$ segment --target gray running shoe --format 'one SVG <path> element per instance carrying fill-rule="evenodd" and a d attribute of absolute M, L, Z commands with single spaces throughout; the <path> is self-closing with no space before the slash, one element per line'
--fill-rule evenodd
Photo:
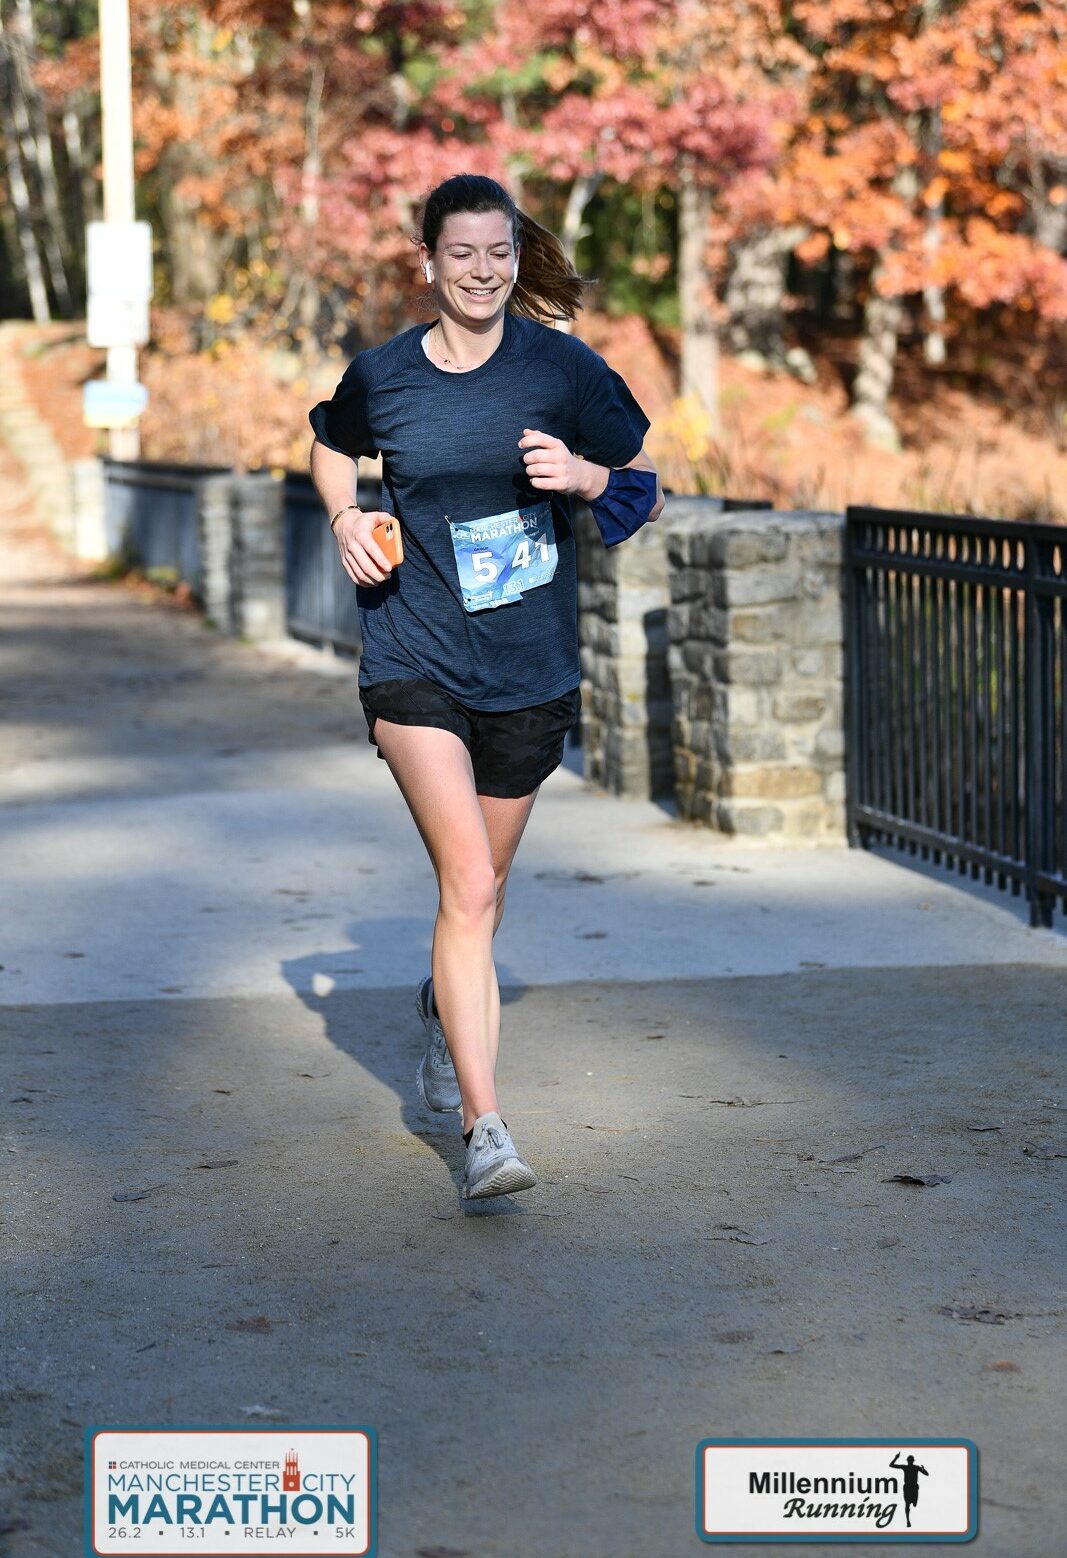
<path fill-rule="evenodd" d="M 506 1194 L 533 1187 L 537 1183 L 535 1174 L 530 1167 L 518 1154 L 507 1128 L 498 1112 L 492 1111 L 477 1117 L 466 1153 L 463 1194 L 468 1199 Z"/>
<path fill-rule="evenodd" d="M 462 1101 L 458 1081 L 439 1018 L 434 1015 L 432 1001 L 432 976 L 427 976 L 419 986 L 416 997 L 416 1006 L 428 1036 L 428 1046 L 416 1070 L 416 1081 L 421 1098 L 427 1107 L 438 1112 L 462 1112 Z"/>

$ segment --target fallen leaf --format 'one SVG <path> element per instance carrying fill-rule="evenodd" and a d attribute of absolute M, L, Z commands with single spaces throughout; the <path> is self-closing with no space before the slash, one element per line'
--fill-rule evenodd
<path fill-rule="evenodd" d="M 656 1041 L 665 1039 L 666 1035 L 662 1033 L 656 1033 L 652 1034 L 645 1035 L 645 1041 Z"/>
<path fill-rule="evenodd" d="M 763 1350 L 763 1355 L 781 1355 L 794 1354 L 802 1350 L 809 1342 L 819 1339 L 818 1334 L 813 1334 L 802 1341 L 794 1343 L 783 1342 L 779 1345 Z"/>
<path fill-rule="evenodd" d="M 891 1248 L 900 1244 L 900 1240 L 898 1236 L 892 1235 L 883 1235 L 877 1239 L 877 1247 L 883 1249 Z"/>
<path fill-rule="evenodd" d="M 131 1191 L 114 1193 L 112 1199 L 117 1202 L 133 1202 L 143 1200 L 156 1190 L 164 1187 L 161 1185 L 155 1185 L 139 1191 Z"/>
<path fill-rule="evenodd" d="M 950 1182 L 954 1176 L 933 1173 L 919 1174 L 905 1172 L 892 1175 L 881 1181 L 887 1183 L 897 1182 L 921 1186 L 932 1186 L 942 1183 Z"/>
<path fill-rule="evenodd" d="M 970 1131 L 977 1132 L 984 1132 L 999 1131 L 1002 1127 L 998 1124 L 968 1123 L 966 1128 Z"/>
<path fill-rule="evenodd" d="M 1002 1324 L 1008 1319 L 1018 1317 L 1022 1312 L 1002 1311 L 987 1307 L 957 1304 L 938 1306 L 937 1312 L 958 1320 L 990 1324 Z"/>
<path fill-rule="evenodd" d="M 214 1088 L 213 1091 L 220 1094 L 229 1094 L 233 1091 L 228 1088 Z"/>
<path fill-rule="evenodd" d="M 601 931 L 594 931 L 586 933 L 582 933 L 581 939 L 605 939 L 608 933 Z"/>
<path fill-rule="evenodd" d="M 272 1323 L 264 1314 L 240 1319 L 226 1323 L 226 1328 L 233 1331 L 262 1334 L 272 1331 L 273 1327 Z"/>
<path fill-rule="evenodd" d="M 1038 1144 L 1027 1142 L 1023 1148 L 1023 1152 L 1027 1155 L 1037 1159 L 1051 1160 L 1050 1159 L 1067 1157 L 1067 1150 L 1054 1147 L 1049 1144 Z"/>
<path fill-rule="evenodd" d="M 1012 1361 L 1006 1360 L 997 1360 L 992 1362 L 987 1366 L 989 1370 L 1008 1373 L 1021 1372 L 1020 1365 Z"/>
<path fill-rule="evenodd" d="M 729 1107 L 743 1108 L 797 1103 L 805 1100 L 802 1099 L 772 1100 L 749 1099 L 740 1096 L 732 1098 L 712 1098 L 707 1101 L 714 1103 L 719 1103 Z"/>
<path fill-rule="evenodd" d="M 821 1163 L 830 1165 L 847 1163 L 857 1161 L 869 1153 L 885 1149 L 885 1144 L 880 1144 L 868 1148 L 827 1160 L 817 1160 Z"/>
<path fill-rule="evenodd" d="M 708 1234 L 708 1238 L 720 1240 L 728 1240 L 748 1245 L 765 1245 L 772 1241 L 767 1237 L 758 1237 L 737 1225 L 721 1224 L 717 1226 L 721 1231 Z"/>
<path fill-rule="evenodd" d="M 215 1169 L 238 1165 L 239 1160 L 235 1159 L 227 1160 L 215 1160 L 202 1162 L 195 1165 L 195 1169 Z"/>

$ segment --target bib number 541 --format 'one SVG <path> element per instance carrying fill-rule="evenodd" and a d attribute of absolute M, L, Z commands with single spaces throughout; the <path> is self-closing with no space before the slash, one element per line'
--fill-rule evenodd
<path fill-rule="evenodd" d="M 472 566 L 476 577 L 480 582 L 491 583 L 499 576 L 500 566 L 491 550 L 472 552 L 471 557 Z M 532 562 L 530 537 L 523 537 L 518 543 L 512 558 L 512 568 L 529 568 Z M 550 556 L 549 545 L 543 534 L 534 538 L 534 544 L 540 551 L 541 561 L 548 563 Z"/>

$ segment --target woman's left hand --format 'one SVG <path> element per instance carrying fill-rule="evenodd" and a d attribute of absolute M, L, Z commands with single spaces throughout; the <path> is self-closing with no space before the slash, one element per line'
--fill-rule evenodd
<path fill-rule="evenodd" d="M 533 487 L 553 491 L 580 493 L 587 469 L 586 462 L 569 451 L 561 439 L 540 431 L 526 428 L 518 446 L 524 450 L 523 456 L 528 480 Z"/>

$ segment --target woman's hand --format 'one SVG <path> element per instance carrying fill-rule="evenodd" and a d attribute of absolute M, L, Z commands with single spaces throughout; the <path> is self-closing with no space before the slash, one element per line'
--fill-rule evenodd
<path fill-rule="evenodd" d="M 342 563 L 349 576 L 357 584 L 371 586 L 379 584 L 391 574 L 393 566 L 371 534 L 379 524 L 396 517 L 380 511 L 367 512 L 350 510 L 341 515 L 333 527 Z"/>
<path fill-rule="evenodd" d="M 518 446 L 524 450 L 523 457 L 530 486 L 544 490 L 575 493 L 584 496 L 583 489 L 589 469 L 587 462 L 570 452 L 562 440 L 543 432 L 526 428 Z"/>

